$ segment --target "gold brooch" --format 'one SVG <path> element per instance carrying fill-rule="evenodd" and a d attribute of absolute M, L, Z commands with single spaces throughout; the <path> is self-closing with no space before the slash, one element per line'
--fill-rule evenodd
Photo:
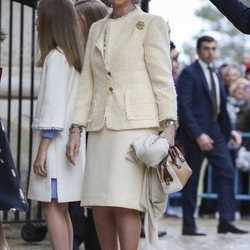
<path fill-rule="evenodd" d="M 143 30 L 145 26 L 144 22 L 142 21 L 138 21 L 136 24 L 136 28 L 139 30 Z"/>

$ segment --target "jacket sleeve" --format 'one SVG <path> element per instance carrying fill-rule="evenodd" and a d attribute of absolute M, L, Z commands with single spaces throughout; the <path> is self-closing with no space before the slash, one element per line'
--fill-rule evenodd
<path fill-rule="evenodd" d="M 176 92 L 172 76 L 172 69 L 170 57 L 170 50 L 169 31 L 166 22 L 162 18 L 158 16 L 154 16 L 151 21 L 148 28 L 144 43 L 145 59 L 146 65 L 155 95 L 158 109 L 159 121 L 162 121 L 166 119 L 172 119 L 177 120 L 177 107 Z"/>
<path fill-rule="evenodd" d="M 194 78 L 190 72 L 186 69 L 184 69 L 180 76 L 179 76 L 177 85 L 178 101 L 178 108 L 181 126 L 182 126 L 192 139 L 195 139 L 204 132 L 197 122 L 193 114 L 192 108 L 193 92 L 194 87 L 195 89 L 194 82 Z"/>
<path fill-rule="evenodd" d="M 92 33 L 93 28 L 93 24 L 90 29 L 87 43 L 85 53 L 83 68 L 79 85 L 79 88 L 76 101 L 73 118 L 72 123 L 78 124 L 80 125 L 87 126 L 87 123 L 91 106 L 93 91 L 94 84 L 92 68 L 91 67 L 90 56 L 91 45 L 93 41 L 92 37 L 93 31 Z"/>
<path fill-rule="evenodd" d="M 41 109 L 39 117 L 34 119 L 33 128 L 38 129 L 47 129 L 64 130 L 65 124 L 66 107 L 67 99 L 68 81 L 70 72 L 70 68 L 66 59 L 64 55 L 57 51 L 53 51 L 48 56 L 45 62 L 44 67 L 45 73 L 44 86 L 42 90 L 41 88 L 43 98 L 40 105 Z"/>
<path fill-rule="evenodd" d="M 226 16 L 229 21 L 233 23 L 234 26 L 242 32 L 248 34 L 250 34 L 250 8 L 248 7 L 240 1 L 238 0 L 210 0 L 218 9 L 222 14 Z"/>

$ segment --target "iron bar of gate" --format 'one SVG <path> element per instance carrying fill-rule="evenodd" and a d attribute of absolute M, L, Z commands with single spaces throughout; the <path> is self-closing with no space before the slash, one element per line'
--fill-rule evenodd
<path fill-rule="evenodd" d="M 29 167 L 27 184 L 27 188 L 28 190 L 30 173 L 32 165 L 32 145 L 33 141 L 32 132 L 31 126 L 32 128 L 32 119 L 34 112 L 34 82 L 35 70 L 34 72 L 35 64 L 35 11 L 33 8 L 32 13 L 32 27 L 31 46 L 31 76 L 30 95 L 30 117 L 29 144 L 29 158 L 28 163 L 29 161 Z M 37 212 L 35 221 L 43 221 L 42 218 L 42 212 L 41 205 L 42 204 L 38 203 Z M 28 210 L 26 214 L 26 220 L 32 221 L 31 220 L 31 210 Z M 28 200 L 28 201 L 31 208 L 32 204 L 31 200 Z"/>
<path fill-rule="evenodd" d="M 30 120 L 29 125 L 30 123 L 29 138 L 29 154 L 28 163 L 29 167 L 27 185 L 27 189 L 28 189 L 30 173 L 31 169 L 32 159 L 32 145 L 33 141 L 32 132 L 31 126 L 32 128 L 32 119 L 34 111 L 34 74 L 34 69 L 35 65 L 34 61 L 35 53 L 35 11 L 33 8 L 32 13 L 32 25 L 31 44 L 31 63 L 30 68 L 31 74 L 30 97 Z M 31 217 L 31 212 L 29 209 L 26 214 L 26 220 L 30 219 Z M 31 206 L 31 203 L 29 199 L 29 206 Z"/>
<path fill-rule="evenodd" d="M 8 70 L 9 68 L 8 75 L 8 94 L 7 98 L 8 102 L 7 119 L 7 136 L 9 141 L 10 141 L 11 123 L 11 103 L 12 85 L 12 57 L 13 41 L 12 37 L 13 33 L 13 4 L 11 0 L 9 3 L 10 22 L 9 20 L 9 57 Z M 8 213 L 5 211 L 3 214 L 3 220 L 7 220 L 8 216 Z"/>
<path fill-rule="evenodd" d="M 35 8 L 36 4 L 36 2 L 39 0 L 12 0 L 10 1 L 14 1 L 25 5 L 30 7 Z"/>
<path fill-rule="evenodd" d="M 0 13 L 2 13 L 2 0 L 0 0 Z M 0 15 L 0 27 L 2 27 L 2 15 Z M 0 45 L 0 66 L 1 64 L 1 43 Z"/>
<path fill-rule="evenodd" d="M 20 169 L 21 161 L 21 149 L 22 133 L 21 128 L 22 130 L 22 100 L 23 80 L 23 48 L 24 20 L 24 8 L 23 4 L 21 4 L 20 9 L 20 40 L 19 63 L 19 85 L 18 104 L 18 127 L 17 132 L 18 130 L 17 137 L 17 156 L 16 165 L 20 180 L 21 178 L 21 173 Z M 19 211 L 15 212 L 15 220 L 18 220 L 19 218 Z"/>
<path fill-rule="evenodd" d="M 8 111 L 7 118 L 7 135 L 9 140 L 10 140 L 11 118 L 11 103 L 12 85 L 12 58 L 13 40 L 13 3 L 11 0 L 9 3 L 9 11 L 10 15 L 9 22 L 9 54 L 8 73 L 8 108 L 7 113 Z"/>

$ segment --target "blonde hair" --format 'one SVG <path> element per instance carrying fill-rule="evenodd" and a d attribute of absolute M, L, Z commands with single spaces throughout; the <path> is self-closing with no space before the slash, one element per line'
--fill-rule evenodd
<path fill-rule="evenodd" d="M 240 78 L 234 82 L 229 88 L 229 94 L 232 95 L 233 95 L 236 90 L 240 87 L 243 86 L 250 85 L 250 81 L 244 78 Z"/>
<path fill-rule="evenodd" d="M 82 72 L 83 56 L 83 47 L 81 43 L 76 13 L 72 4 L 69 0 L 40 0 L 38 6 L 38 43 L 41 51 L 41 55 L 39 60 L 37 64 L 38 67 L 42 67 L 44 63 L 46 57 L 50 51 L 59 47 L 63 52 L 70 66 L 74 67 L 78 72 Z"/>
<path fill-rule="evenodd" d="M 98 0 L 80 0 L 82 1 L 78 1 L 75 5 L 75 8 L 77 13 L 80 17 L 85 26 L 86 29 L 84 33 L 86 41 L 87 39 L 88 33 L 90 28 L 93 23 L 103 18 L 107 15 L 107 8 L 105 4 Z"/>

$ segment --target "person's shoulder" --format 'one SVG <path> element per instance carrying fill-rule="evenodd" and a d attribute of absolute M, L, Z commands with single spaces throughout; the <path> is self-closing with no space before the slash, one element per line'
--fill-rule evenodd
<path fill-rule="evenodd" d="M 197 63 L 196 61 L 184 67 L 181 73 L 183 75 L 185 74 L 192 75 L 196 74 L 197 70 Z"/>
<path fill-rule="evenodd" d="M 61 63 L 59 62 L 63 63 L 67 61 L 65 56 L 62 50 L 58 47 L 56 48 L 51 50 L 48 54 L 45 60 L 45 63 L 48 64 L 57 63 Z"/>
<path fill-rule="evenodd" d="M 100 27 L 104 25 L 108 18 L 108 14 L 107 16 L 93 23 L 91 26 L 92 30 L 94 27 L 94 29 Z"/>
<path fill-rule="evenodd" d="M 166 23 L 166 22 L 162 16 L 161 18 L 161 16 L 149 13 L 147 13 L 142 11 L 138 14 L 137 18 L 140 18 L 150 23 L 150 22 L 161 23 Z"/>
<path fill-rule="evenodd" d="M 198 60 L 193 61 L 189 66 L 188 64 L 187 69 L 195 71 L 199 68 L 202 69 L 202 68 Z"/>
<path fill-rule="evenodd" d="M 148 13 L 144 13 L 146 12 L 141 11 L 137 16 L 135 20 L 133 20 L 137 23 L 141 22 L 144 23 L 145 27 L 145 30 L 149 30 L 153 31 L 160 30 L 164 33 L 168 33 L 169 31 L 168 24 L 164 19 L 163 17 L 154 14 Z"/>
<path fill-rule="evenodd" d="M 58 48 L 53 49 L 48 53 L 47 58 L 61 58 L 61 59 L 65 58 L 65 56 L 61 48 L 57 47 Z"/>
<path fill-rule="evenodd" d="M 189 71 L 190 69 L 191 71 L 195 69 L 196 65 L 196 62 L 194 62 L 190 64 L 185 66 L 184 69 L 185 70 Z"/>
<path fill-rule="evenodd" d="M 101 31 L 104 26 L 107 20 L 108 16 L 104 17 L 104 18 L 97 21 L 92 24 L 89 31 L 89 37 L 92 37 L 94 32 L 94 34 L 95 34 L 99 33 L 100 29 Z"/>

